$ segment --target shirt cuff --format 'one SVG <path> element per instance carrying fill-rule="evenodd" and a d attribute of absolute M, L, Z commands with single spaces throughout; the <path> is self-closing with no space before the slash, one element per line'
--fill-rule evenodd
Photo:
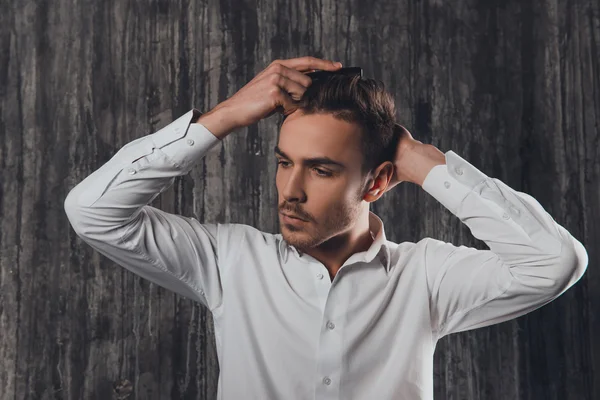
<path fill-rule="evenodd" d="M 222 141 L 201 124 L 190 122 L 202 114 L 198 109 L 192 109 L 176 120 L 150 136 L 156 148 L 158 148 L 170 159 L 172 163 L 188 172 L 205 154 Z"/>
<path fill-rule="evenodd" d="M 489 177 L 483 173 L 467 161 L 454 152 L 450 150 L 445 153 L 446 163 L 434 166 L 427 175 L 422 185 L 423 189 L 435 198 L 450 211 L 456 216 L 460 206 L 465 198 L 473 189 L 486 180 Z"/>

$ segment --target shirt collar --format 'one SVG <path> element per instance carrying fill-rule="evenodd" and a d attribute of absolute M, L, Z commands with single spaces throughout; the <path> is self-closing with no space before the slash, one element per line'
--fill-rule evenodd
<path fill-rule="evenodd" d="M 372 262 L 377 257 L 381 265 L 385 268 L 386 272 L 389 272 L 390 268 L 390 248 L 386 238 L 384 226 L 383 222 L 377 215 L 370 211 L 369 212 L 369 228 L 375 240 L 365 254 L 361 255 L 360 261 L 368 263 Z M 285 252 L 291 251 L 296 254 L 297 257 L 302 258 L 303 254 L 292 245 L 288 245 L 286 241 L 283 239 L 282 234 L 277 234 L 279 241 L 279 250 L 286 260 L 287 253 Z"/>

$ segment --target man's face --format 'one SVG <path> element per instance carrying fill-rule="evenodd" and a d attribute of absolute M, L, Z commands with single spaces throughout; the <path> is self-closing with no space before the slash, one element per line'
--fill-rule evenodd
<path fill-rule="evenodd" d="M 367 203 L 363 201 L 364 178 L 361 174 L 362 152 L 360 147 L 361 131 L 358 125 L 337 119 L 329 114 L 304 115 L 298 110 L 288 116 L 281 127 L 279 141 L 275 151 L 278 164 L 276 178 L 279 218 L 282 235 L 287 242 L 302 251 L 318 246 L 333 237 L 350 230 Z M 282 212 L 295 215 L 306 221 L 295 220 L 291 223 L 285 221 Z M 343 165 L 330 164 L 323 160 L 309 160 L 312 158 L 328 158 Z"/>

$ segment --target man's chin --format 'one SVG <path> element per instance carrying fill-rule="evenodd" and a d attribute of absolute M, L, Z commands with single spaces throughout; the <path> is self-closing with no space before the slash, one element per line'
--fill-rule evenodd
<path fill-rule="evenodd" d="M 306 231 L 291 231 L 284 228 L 281 232 L 283 239 L 289 244 L 295 247 L 300 248 L 310 248 L 315 245 L 315 241 L 313 237 L 309 235 Z"/>
<path fill-rule="evenodd" d="M 295 233 L 299 233 L 306 232 L 306 224 L 308 224 L 308 222 L 302 222 L 301 224 L 295 225 L 285 223 L 287 222 L 280 221 L 280 226 L 282 231 L 284 230 L 288 232 Z"/>
<path fill-rule="evenodd" d="M 305 232 L 301 231 L 292 231 L 283 227 L 282 226 L 282 230 L 281 230 L 283 238 L 284 239 L 290 244 L 298 244 L 302 242 L 304 242 L 304 240 L 306 236 Z"/>

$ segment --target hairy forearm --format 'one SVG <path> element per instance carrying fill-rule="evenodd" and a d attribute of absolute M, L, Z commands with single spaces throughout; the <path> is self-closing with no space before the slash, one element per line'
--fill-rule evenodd
<path fill-rule="evenodd" d="M 429 144 L 417 144 L 410 149 L 403 157 L 406 157 L 403 161 L 403 173 L 407 176 L 407 180 L 421 186 L 431 169 L 437 165 L 446 164 L 445 154 L 434 146 Z"/>
<path fill-rule="evenodd" d="M 213 135 L 222 140 L 238 127 L 233 121 L 234 112 L 224 103 L 221 103 L 206 113 L 202 114 L 197 120 L 191 122 L 201 124 L 210 131 Z"/>

